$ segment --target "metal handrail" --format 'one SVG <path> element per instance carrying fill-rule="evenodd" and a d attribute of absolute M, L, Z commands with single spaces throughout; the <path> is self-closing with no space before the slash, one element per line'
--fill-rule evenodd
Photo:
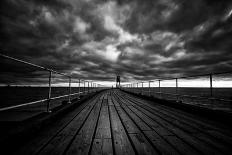
<path fill-rule="evenodd" d="M 163 78 L 146 81 L 141 81 L 128 84 L 122 85 L 122 89 L 128 89 L 128 91 L 132 91 L 137 93 L 141 93 L 143 96 L 143 92 L 149 92 L 149 97 L 151 94 L 151 90 L 150 83 L 153 82 L 158 82 L 158 86 L 157 88 L 159 89 L 158 92 L 154 92 L 152 93 L 159 94 L 164 94 L 169 95 L 176 96 L 176 100 L 178 101 L 180 97 L 186 97 L 200 99 L 214 100 L 226 102 L 232 102 L 232 100 L 230 99 L 226 99 L 215 97 L 214 98 L 213 91 L 213 75 L 231 74 L 232 72 L 232 71 L 227 71 L 229 72 L 221 72 L 206 74 L 196 75 L 188 76 L 184 76 L 176 78 Z M 189 95 L 181 95 L 179 92 L 179 88 L 183 88 L 178 86 L 179 82 L 180 79 L 184 79 L 198 77 L 206 77 L 204 76 L 208 76 L 209 84 L 210 97 L 195 96 Z M 172 88 L 175 88 L 175 94 L 173 93 L 167 93 L 161 92 L 161 88 L 165 88 L 160 86 L 162 81 L 166 81 L 168 80 L 175 80 L 175 87 Z M 148 87 L 144 87 L 146 88 L 149 88 L 149 90 L 144 89 L 143 84 L 144 83 L 148 83 Z M 141 83 L 142 83 L 141 87 L 137 87 Z M 131 88 L 135 88 L 139 90 L 137 90 L 131 89 Z M 136 88 L 135 85 L 137 85 L 137 86 Z"/>
<path fill-rule="evenodd" d="M 164 81 L 178 79 L 182 79 L 193 78 L 207 76 L 213 75 L 228 74 L 232 74 L 232 71 L 229 71 L 225 72 L 220 72 L 210 73 L 204 74 L 192 75 L 188 76 L 172 77 L 159 77 L 153 80 L 148 80 L 144 81 L 134 82 L 129 84 L 121 85 L 122 87 L 128 85 L 132 84 L 136 84 L 148 82 L 151 81 L 149 82 Z"/>
<path fill-rule="evenodd" d="M 90 86 L 89 83 L 91 83 L 91 88 L 94 88 L 99 87 L 97 88 L 104 86 L 93 82 L 88 80 L 78 79 L 79 87 L 79 91 L 80 92 L 71 94 L 71 88 L 72 78 L 74 78 L 70 75 L 56 71 L 52 69 L 48 68 L 32 63 L 22 60 L 8 56 L 4 54 L 0 53 L 0 57 L 2 57 L 11 60 L 28 65 L 44 70 L 49 72 L 48 89 L 48 95 L 47 99 L 44 99 L 27 103 L 21 104 L 18 105 L 1 108 L 0 107 L 0 111 L 3 111 L 13 109 L 20 107 L 26 106 L 43 102 L 47 102 L 47 112 L 51 112 L 50 109 L 50 101 L 56 99 L 65 97 L 69 97 L 68 99 L 68 103 L 71 103 L 71 96 L 75 95 L 79 95 L 82 93 L 88 93 L 92 91 L 93 90 L 89 90 Z M 65 76 L 69 78 L 69 92 L 67 95 L 63 95 L 55 97 L 51 97 L 51 83 L 52 73 L 60 74 L 61 75 Z M 84 82 L 84 92 L 81 92 L 80 89 L 80 83 Z M 87 92 L 86 90 L 85 83 L 88 82 Z"/>
<path fill-rule="evenodd" d="M 48 101 L 49 99 L 43 99 L 39 100 L 30 102 L 17 105 L 13 106 L 6 107 L 0 108 L 0 112 L 3 111 L 14 109 L 21 107 L 22 107 L 35 104 Z M 49 100 L 53 100 L 61 98 L 68 97 L 69 95 L 68 93 L 67 95 L 63 95 L 50 98 L 51 99 Z M 70 96 L 81 94 L 85 93 L 88 91 L 84 92 L 81 92 L 70 94 Z M 92 89 L 91 91 L 93 91 Z"/>

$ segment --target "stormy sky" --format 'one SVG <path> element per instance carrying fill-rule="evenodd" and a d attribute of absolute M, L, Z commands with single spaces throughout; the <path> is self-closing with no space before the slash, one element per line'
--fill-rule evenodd
<path fill-rule="evenodd" d="M 71 74 L 75 77 L 84 78 L 97 81 L 110 81 L 114 80 L 116 74 L 120 75 L 123 81 L 134 80 L 149 80 L 158 77 L 175 77 L 179 76 L 228 71 L 232 69 L 232 0 L 140 0 L 1 0 L 0 11 L 0 47 L 1 53 L 18 58 L 62 72 Z M 1 83 L 20 82 L 22 75 L 26 78 L 30 77 L 31 82 L 47 80 L 44 72 L 33 69 L 28 69 L 24 66 L 1 59 Z"/>

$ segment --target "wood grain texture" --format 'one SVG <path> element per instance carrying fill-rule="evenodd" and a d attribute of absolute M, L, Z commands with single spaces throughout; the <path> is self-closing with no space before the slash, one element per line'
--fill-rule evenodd
<path fill-rule="evenodd" d="M 232 135 L 229 130 L 216 125 L 201 119 L 197 116 L 192 115 L 180 110 L 165 106 L 130 95 L 117 89 L 112 89 L 103 92 L 83 104 L 57 121 L 42 130 L 23 146 L 19 150 L 15 150 L 15 154 L 75 154 L 107 155 L 138 154 L 147 154 L 151 155 L 160 154 L 174 155 L 197 154 L 230 154 L 232 151 Z"/>

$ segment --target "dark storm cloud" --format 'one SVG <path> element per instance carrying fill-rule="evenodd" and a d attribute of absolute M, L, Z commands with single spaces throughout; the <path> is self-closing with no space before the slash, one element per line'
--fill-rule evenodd
<path fill-rule="evenodd" d="M 34 0 L 30 1 L 26 0 L 1 0 L 0 19 L 0 43 L 1 53 L 35 63 L 62 72 L 71 74 L 76 78 L 85 78 L 94 80 L 107 81 L 114 80 L 116 74 L 120 74 L 124 81 L 136 79 L 139 80 L 151 79 L 155 77 L 166 76 L 190 75 L 205 72 L 216 72 L 231 69 L 232 29 L 232 3 L 228 0 L 217 1 L 215 0 L 197 0 L 193 1 L 185 0 L 127 0 L 121 1 L 117 0 L 113 1 L 94 0 L 90 1 L 84 0 Z M 14 83 L 46 82 L 47 76 L 43 71 L 39 71 L 34 68 L 28 68 L 22 65 L 1 59 L 1 83 Z M 66 79 L 57 76 L 56 81 L 61 82 Z"/>
<path fill-rule="evenodd" d="M 199 48 L 207 50 L 205 51 L 215 50 L 230 51 L 232 48 L 232 39 L 231 41 L 232 35 L 232 27 L 231 29 L 232 22 L 232 18 L 230 17 L 226 18 L 225 16 L 224 18 L 219 20 L 220 21 L 215 21 L 211 23 L 208 23 L 208 27 L 207 27 L 205 31 L 204 31 L 195 38 L 194 37 L 190 40 L 186 46 L 190 48 L 195 48 L 195 49 Z M 203 28 L 207 26 L 206 25 L 207 23 L 206 23 L 202 25 Z"/>

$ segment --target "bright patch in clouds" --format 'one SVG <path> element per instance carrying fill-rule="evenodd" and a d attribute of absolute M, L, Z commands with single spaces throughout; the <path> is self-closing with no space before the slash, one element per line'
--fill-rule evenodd
<path fill-rule="evenodd" d="M 105 59 L 110 61 L 115 62 L 117 61 L 119 56 L 121 53 L 121 52 L 117 50 L 117 48 L 113 45 L 107 45 L 105 50 L 97 50 L 96 53 L 101 56 Z"/>
<path fill-rule="evenodd" d="M 110 1 L 104 5 L 99 7 L 98 10 L 98 11 L 100 14 L 101 18 L 103 18 L 104 24 L 104 28 L 109 31 L 118 35 L 118 39 L 119 43 L 131 42 L 135 40 L 137 41 L 139 40 L 138 35 L 135 34 L 133 35 L 123 29 L 121 25 L 123 25 L 126 20 L 130 14 L 130 10 L 131 8 L 127 5 L 123 6 L 119 6 L 114 2 Z"/>
<path fill-rule="evenodd" d="M 90 27 L 90 24 L 85 22 L 86 21 L 83 21 L 80 17 L 76 17 L 74 24 L 74 30 L 72 31 L 80 33 L 85 33 L 87 29 L 91 28 Z"/>

